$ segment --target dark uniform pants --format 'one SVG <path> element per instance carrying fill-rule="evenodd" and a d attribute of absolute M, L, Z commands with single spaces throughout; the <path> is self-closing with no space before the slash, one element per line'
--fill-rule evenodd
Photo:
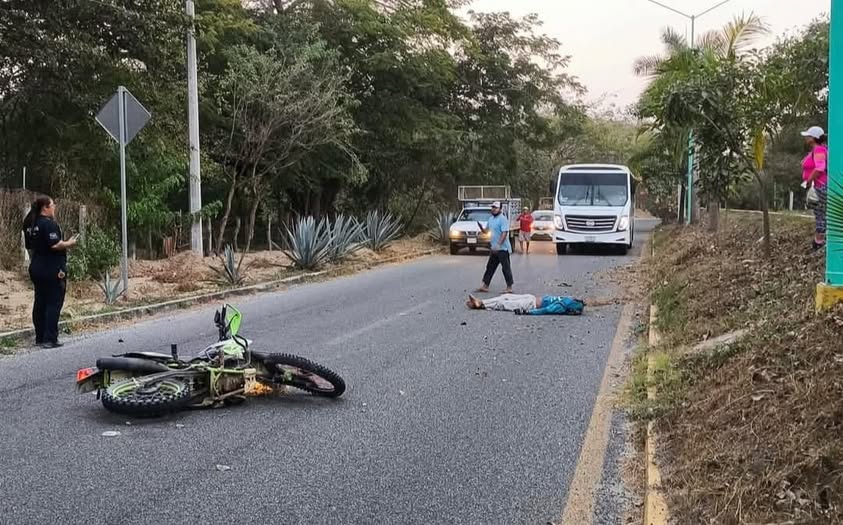
<path fill-rule="evenodd" d="M 36 343 L 45 343 L 58 342 L 58 324 L 65 297 L 66 287 L 66 280 L 58 278 L 58 271 L 51 275 L 54 272 L 34 271 L 31 267 L 30 276 L 34 285 L 34 300 L 32 318 L 36 336 Z"/>

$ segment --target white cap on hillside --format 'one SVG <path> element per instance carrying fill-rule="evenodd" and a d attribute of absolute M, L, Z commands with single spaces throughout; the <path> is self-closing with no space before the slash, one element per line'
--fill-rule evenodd
<path fill-rule="evenodd" d="M 811 137 L 815 139 L 821 139 L 825 134 L 823 128 L 816 126 L 812 126 L 807 130 L 800 133 L 804 137 Z"/>

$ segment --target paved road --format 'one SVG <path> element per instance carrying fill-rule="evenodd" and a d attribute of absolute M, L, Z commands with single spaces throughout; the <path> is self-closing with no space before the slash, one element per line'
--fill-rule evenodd
<path fill-rule="evenodd" d="M 79 396 L 72 391 L 75 371 L 107 353 L 147 349 L 167 350 L 173 341 L 184 351 L 214 340 L 213 309 L 190 311 L 78 339 L 61 349 L 40 351 L 0 360 L 0 523 L 92 523 L 453 524 L 544 524 L 560 517 L 621 309 L 616 306 L 592 308 L 581 318 L 519 317 L 506 313 L 468 311 L 463 305 L 468 290 L 476 286 L 485 260 L 478 256 L 431 258 L 323 283 L 237 300 L 245 316 L 243 332 L 262 348 L 303 354 L 342 373 L 350 388 L 340 400 L 323 400 L 299 394 L 250 401 L 241 407 L 185 413 L 162 420 L 131 421 L 108 414 L 91 395 Z M 517 291 L 602 296 L 612 293 L 596 274 L 631 259 L 607 255 L 555 256 L 546 244 L 539 253 L 513 257 Z M 119 437 L 102 437 L 108 429 L 122 432 Z M 232 467 L 218 472 L 217 464 Z"/>

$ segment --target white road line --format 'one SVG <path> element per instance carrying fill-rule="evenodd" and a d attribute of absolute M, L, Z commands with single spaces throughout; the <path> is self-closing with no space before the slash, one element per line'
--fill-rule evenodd
<path fill-rule="evenodd" d="M 335 346 L 346 341 L 357 337 L 369 331 L 387 324 L 402 317 L 406 316 L 419 310 L 432 303 L 432 299 L 418 304 L 409 309 L 378 320 L 339 336 L 329 341 L 326 345 L 329 346 Z"/>

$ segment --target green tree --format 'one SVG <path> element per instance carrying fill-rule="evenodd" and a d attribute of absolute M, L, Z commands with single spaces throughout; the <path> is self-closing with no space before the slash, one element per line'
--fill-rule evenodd
<path fill-rule="evenodd" d="M 757 137 L 760 115 L 744 110 L 740 97 L 746 94 L 744 84 L 734 75 L 745 74 L 744 66 L 750 67 L 753 61 L 748 52 L 749 46 L 761 35 L 766 33 L 767 27 L 759 17 L 751 15 L 736 18 L 722 29 L 703 35 L 692 50 L 676 32 L 666 30 L 662 37 L 668 52 L 663 57 L 644 57 L 635 62 L 635 73 L 652 76 L 652 80 L 640 99 L 637 110 L 639 115 L 651 121 L 655 132 L 674 134 L 663 142 L 678 145 L 692 128 L 700 147 L 700 194 L 709 201 L 711 214 L 710 226 L 716 230 L 719 225 L 719 208 L 736 182 L 746 173 L 747 164 L 738 160 L 749 158 L 742 154 L 748 146 L 755 152 L 755 145 L 736 142 L 733 138 Z M 681 164 L 680 158 L 686 153 L 680 148 L 666 150 L 676 154 L 671 163 L 675 166 Z M 735 169 L 739 162 L 741 169 Z"/>
<path fill-rule="evenodd" d="M 271 185 L 272 179 L 284 176 L 287 170 L 298 163 L 304 155 L 319 147 L 332 146 L 353 155 L 348 144 L 355 127 L 348 116 L 347 97 L 343 87 L 344 79 L 324 57 L 329 52 L 321 41 L 315 40 L 302 47 L 285 46 L 273 47 L 264 52 L 249 46 L 236 46 L 231 52 L 228 69 L 220 80 L 219 106 L 229 122 L 228 135 L 218 146 L 218 153 L 230 183 L 216 249 L 221 250 L 226 223 L 230 214 L 235 193 L 246 196 L 250 202 L 246 252 L 253 238 L 257 212 Z"/>
<path fill-rule="evenodd" d="M 81 1 L 9 0 L 0 3 L 0 106 L 0 178 L 6 185 L 18 179 L 21 165 L 29 168 L 31 188 L 77 197 L 87 193 L 93 179 L 110 176 L 100 168 L 103 148 L 108 139 L 91 117 L 112 94 L 118 84 L 126 85 L 158 117 L 169 111 L 173 85 L 184 73 L 181 59 L 184 16 L 180 4 L 164 0 L 124 0 L 113 3 Z"/>

